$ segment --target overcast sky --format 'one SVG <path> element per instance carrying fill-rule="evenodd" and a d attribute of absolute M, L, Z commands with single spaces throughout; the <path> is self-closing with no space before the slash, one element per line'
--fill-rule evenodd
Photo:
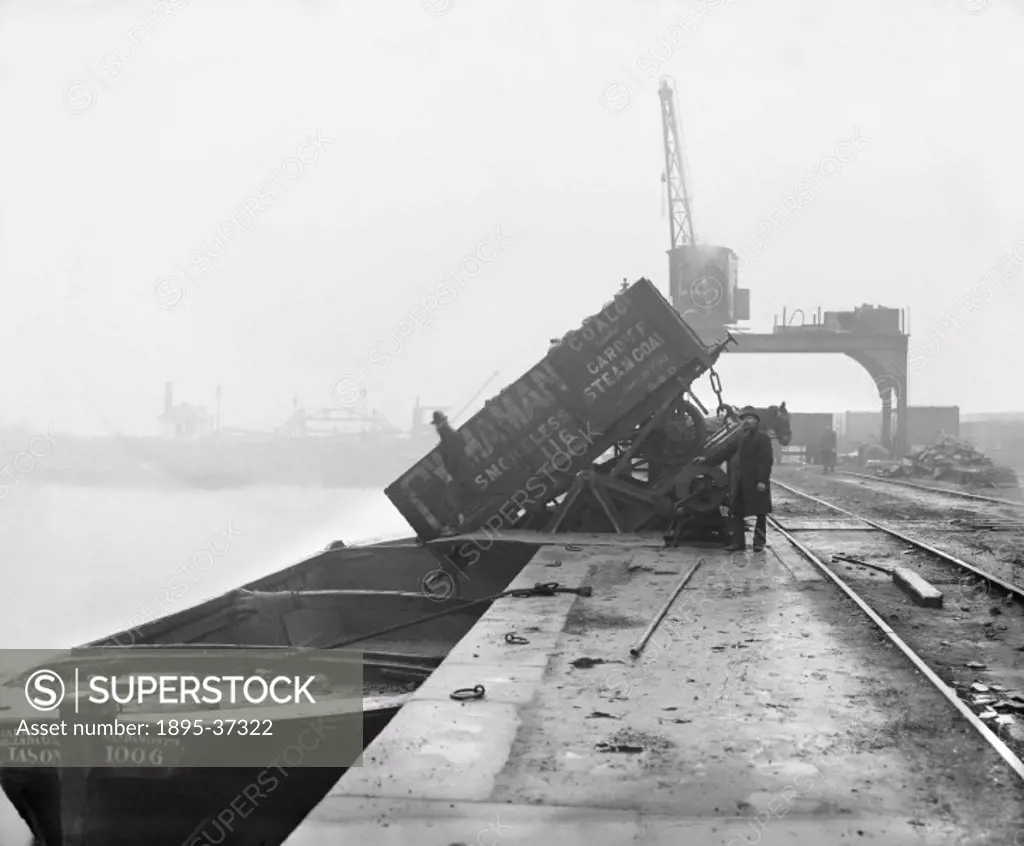
<path fill-rule="evenodd" d="M 740 283 L 752 290 L 752 327 L 766 332 L 781 309 L 845 309 L 866 302 L 909 308 L 912 339 L 928 355 L 911 376 L 911 404 L 959 404 L 966 413 L 1021 408 L 1013 373 L 1024 354 L 1018 262 L 1009 259 L 984 305 L 952 314 L 957 324 L 940 339 L 934 327 L 1017 243 L 1024 258 L 1024 172 L 1020 51 L 1024 14 L 1008 0 L 787 0 L 484 2 L 437 0 L 373 3 L 191 0 L 57 3 L 28 0 L 0 4 L 0 278 L 4 388 L 0 422 L 57 423 L 60 430 L 155 432 L 166 380 L 175 382 L 176 398 L 209 405 L 221 384 L 225 425 L 268 427 L 284 421 L 295 393 L 307 407 L 327 406 L 349 398 L 353 375 L 366 384 L 368 403 L 406 427 L 414 400 L 457 409 L 497 370 L 489 395 L 544 355 L 549 337 L 562 334 L 609 299 L 622 277 L 649 276 L 666 292 L 668 239 L 657 79 L 671 74 L 677 86 L 698 237 L 747 255 Z M 729 356 L 719 366 L 727 398 L 736 403 L 787 400 L 793 410 L 836 411 L 874 408 L 872 381 L 858 365 L 842 356 Z M 385 367 L 380 352 L 400 322 L 477 250 L 490 258 Z M 789 216 L 779 205 L 816 171 L 815 199 Z M 260 189 L 263 199 L 255 220 L 242 207 Z"/>

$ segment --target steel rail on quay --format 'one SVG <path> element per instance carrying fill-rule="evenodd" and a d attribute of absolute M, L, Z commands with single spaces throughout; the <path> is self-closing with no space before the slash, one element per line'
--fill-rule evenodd
<path fill-rule="evenodd" d="M 1024 761 L 968 706 L 955 687 L 943 680 L 932 666 L 886 622 L 880 610 L 882 605 L 895 605 L 891 599 L 873 604 L 828 565 L 837 561 L 847 564 L 848 571 L 858 566 L 887 571 L 895 577 L 894 568 L 884 568 L 863 560 L 842 555 L 830 556 L 817 553 L 795 535 L 800 529 L 788 529 L 782 524 L 793 520 L 772 515 L 768 518 L 773 528 L 854 603 L 884 635 L 970 724 L 1020 778 L 1024 780 Z M 1004 592 L 1006 600 L 1024 604 L 1024 590 L 962 560 L 958 557 L 910 535 L 774 479 L 775 486 L 804 500 L 870 526 L 883 535 L 897 540 L 974 576 Z M 958 685 L 968 693 L 973 690 L 983 695 L 974 695 L 975 704 L 988 719 L 998 718 L 991 704 L 996 699 L 988 693 L 1007 689 L 996 683 L 992 687 L 976 683 L 970 686 Z M 1005 674 L 1000 678 L 1023 679 L 1024 675 L 1016 666 L 1018 662 L 1012 658 L 995 671 Z M 941 608 L 942 596 L 923 580 L 919 584 L 927 591 L 931 588 L 929 605 Z M 975 661 L 958 666 L 981 670 L 994 670 L 989 664 Z M 841 533 L 849 527 L 840 526 L 834 530 L 816 527 L 811 532 L 819 534 Z M 1018 730 L 1012 735 L 1017 748 L 1024 749 L 1024 730 Z M 908 637 L 920 640 L 928 649 L 928 634 L 914 631 Z M 878 581 L 868 578 L 866 582 L 879 598 Z M 908 622 L 907 630 L 919 630 L 924 626 L 921 622 Z M 924 605 L 927 593 L 920 593 L 914 601 Z M 963 644 L 941 641 L 940 645 L 955 648 Z M 905 623 L 898 614 L 890 614 L 890 619 Z M 961 605 L 959 611 L 973 611 L 972 606 Z M 996 606 L 990 613 L 1002 614 Z M 1013 724 L 1013 716 L 1003 717 Z M 947 675 L 951 665 L 946 661 Z"/>
<path fill-rule="evenodd" d="M 971 725 L 1019 777 L 1024 781 L 1024 762 L 964 703 L 955 690 L 945 683 L 918 653 L 909 646 L 858 593 L 817 555 L 789 531 L 785 529 L 775 517 L 769 517 L 769 522 L 776 531 L 829 579 L 882 631 L 885 636 Z M 966 564 L 953 556 L 861 517 L 864 521 L 905 541 L 988 578 L 1001 586 L 1005 583 Z M 822 505 L 827 505 L 848 516 L 856 516 L 851 513 L 781 483 L 776 482 L 780 487 Z M 1013 588 L 1018 602 L 1024 595 L 1020 590 Z"/>
<path fill-rule="evenodd" d="M 1016 602 L 1024 605 L 1024 589 L 1012 584 L 920 539 L 871 518 L 861 515 L 774 479 L 772 484 L 794 495 L 836 512 L 853 520 L 862 522 L 901 541 L 935 556 L 967 572 L 1013 597 Z M 782 531 L 777 520 L 773 519 L 773 526 Z"/>
<path fill-rule="evenodd" d="M 987 503 L 1024 509 L 1024 501 L 993 497 L 975 493 L 925 485 L 900 479 L 896 479 L 844 470 L 836 470 L 835 474 L 867 481 L 874 482 L 920 490 L 927 493 L 940 494 Z"/>

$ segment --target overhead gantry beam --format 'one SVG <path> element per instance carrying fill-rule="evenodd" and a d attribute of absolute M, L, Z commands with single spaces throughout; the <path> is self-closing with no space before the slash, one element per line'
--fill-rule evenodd
<path fill-rule="evenodd" d="M 877 387 L 882 409 L 882 443 L 898 457 L 905 455 L 907 447 L 907 430 L 908 387 L 907 372 L 909 335 L 901 333 L 866 333 L 838 332 L 815 327 L 811 328 L 785 329 L 772 333 L 736 333 L 733 353 L 830 353 L 847 355 L 867 370 Z M 894 390 L 897 397 L 897 409 L 895 434 L 892 430 L 892 395 Z"/>

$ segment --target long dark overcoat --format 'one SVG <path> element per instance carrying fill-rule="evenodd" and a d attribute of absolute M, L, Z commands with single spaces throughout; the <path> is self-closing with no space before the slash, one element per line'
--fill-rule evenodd
<path fill-rule="evenodd" d="M 742 517 L 765 515 L 772 512 L 770 477 L 774 461 L 771 438 L 763 432 L 756 430 L 751 434 L 742 436 L 707 458 L 707 464 L 718 464 L 729 461 L 729 481 L 730 485 L 729 508 L 734 516 Z M 759 482 L 765 485 L 764 491 L 759 491 L 757 487 Z"/>
<path fill-rule="evenodd" d="M 460 487 L 471 488 L 473 484 L 473 472 L 461 438 L 456 432 L 443 430 L 439 434 L 439 440 L 438 449 L 447 472 Z"/>
<path fill-rule="evenodd" d="M 452 516 L 459 513 L 465 513 L 472 508 L 475 491 L 472 466 L 465 451 L 464 444 L 460 436 L 452 430 L 442 429 L 439 433 L 440 441 L 438 448 L 445 468 L 452 480 L 447 486 L 446 491 L 448 505 L 452 512 Z"/>

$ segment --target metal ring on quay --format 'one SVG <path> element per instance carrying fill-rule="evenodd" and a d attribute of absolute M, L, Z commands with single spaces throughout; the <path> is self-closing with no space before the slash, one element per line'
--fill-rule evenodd
<path fill-rule="evenodd" d="M 504 635 L 504 639 L 507 644 L 528 644 L 529 640 L 513 632 L 509 632 Z"/>
<path fill-rule="evenodd" d="M 466 701 L 483 699 L 485 694 L 485 690 L 484 686 L 479 684 L 471 688 L 465 688 L 457 689 L 450 694 L 451 699 L 459 701 Z"/>

